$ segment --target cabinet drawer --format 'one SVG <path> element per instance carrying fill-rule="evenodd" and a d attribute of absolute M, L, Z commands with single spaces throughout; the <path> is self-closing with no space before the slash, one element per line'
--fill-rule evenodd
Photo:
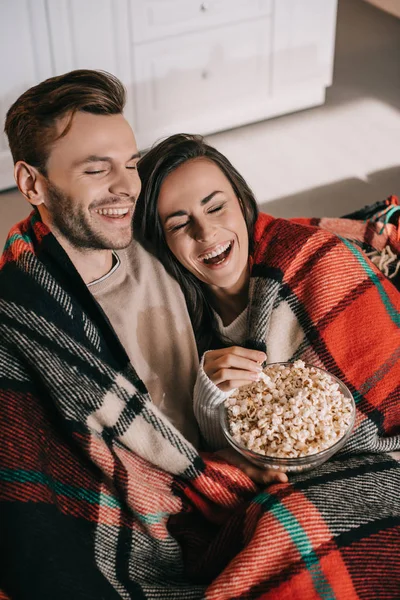
<path fill-rule="evenodd" d="M 201 123 L 208 113 L 214 117 L 234 113 L 245 106 L 268 96 L 270 87 L 271 35 L 271 23 L 269 17 L 242 24 L 141 45 L 135 48 L 135 101 L 137 134 L 143 139 L 146 131 L 163 132 L 177 132 L 189 127 L 195 132 L 201 130 Z"/>
<path fill-rule="evenodd" d="M 269 15 L 272 10 L 272 0 L 139 0 L 131 0 L 130 5 L 131 19 L 134 44 L 138 43 L 210 28 L 210 27 L 242 22 L 248 20 Z"/>

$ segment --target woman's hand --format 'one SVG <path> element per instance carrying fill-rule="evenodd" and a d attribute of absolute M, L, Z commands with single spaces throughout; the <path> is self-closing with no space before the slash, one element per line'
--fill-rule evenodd
<path fill-rule="evenodd" d="M 267 485 L 273 483 L 288 483 L 288 478 L 285 473 L 270 469 L 264 469 L 254 466 L 241 455 L 232 448 L 225 448 L 214 453 L 216 455 L 224 460 L 228 463 L 239 468 L 251 479 L 256 483 L 260 485 Z"/>
<path fill-rule="evenodd" d="M 265 353 L 236 346 L 205 352 L 203 368 L 209 379 L 222 391 L 227 391 L 257 381 L 260 373 L 262 369 L 261 365 L 266 359 Z"/>

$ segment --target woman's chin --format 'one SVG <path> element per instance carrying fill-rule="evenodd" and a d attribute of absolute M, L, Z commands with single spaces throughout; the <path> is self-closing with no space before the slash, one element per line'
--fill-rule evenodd
<path fill-rule="evenodd" d="M 238 286 L 239 281 L 237 273 L 216 273 L 215 272 L 202 276 L 201 280 L 207 285 L 214 290 L 221 289 L 225 290 L 228 294 L 230 290 L 235 290 Z"/>
<path fill-rule="evenodd" d="M 199 272 L 195 273 L 196 277 L 209 287 L 215 292 L 222 289 L 226 294 L 233 295 L 241 294 L 248 289 L 249 273 L 247 262 L 244 266 L 234 261 L 233 261 L 224 268 L 205 269 L 204 266 L 201 270 L 201 275 Z"/>

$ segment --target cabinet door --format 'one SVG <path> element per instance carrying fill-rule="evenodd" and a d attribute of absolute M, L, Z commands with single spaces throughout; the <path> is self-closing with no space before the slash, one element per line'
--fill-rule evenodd
<path fill-rule="evenodd" d="M 212 27 L 242 22 L 256 18 L 270 15 L 272 11 L 272 0 L 130 0 L 133 40 L 135 44 L 156 39 L 208 29 Z"/>
<path fill-rule="evenodd" d="M 131 123 L 133 118 L 132 101 L 132 87 L 131 50 L 129 42 L 129 31 L 128 4 L 127 0 L 46 0 L 47 4 L 49 24 L 51 35 L 51 45 L 55 71 L 58 74 L 81 68 L 105 70 L 115 75 L 121 79 L 127 88 L 128 93 L 125 114 Z"/>
<path fill-rule="evenodd" d="M 337 0 L 275 0 L 273 35 L 273 74 L 272 83 L 274 96 L 286 93 L 300 93 L 303 87 L 319 87 L 324 88 L 332 84 L 332 79 L 337 5 Z"/>
<path fill-rule="evenodd" d="M 0 69 L 1 90 L 0 111 L 0 120 L 2 124 L 0 131 L 0 190 L 15 186 L 13 171 L 13 164 L 6 137 L 3 131 L 4 122 L 8 109 L 21 93 L 42 80 L 50 77 L 52 73 L 46 21 L 44 0 L 0 0 L 0 54 L 1 58 Z"/>
<path fill-rule="evenodd" d="M 251 121 L 253 116 L 253 106 L 259 103 L 266 103 L 270 86 L 270 37 L 271 23 L 269 17 L 240 25 L 213 29 L 207 32 L 172 38 L 135 47 L 135 70 L 136 76 L 135 97 L 137 136 L 141 147 L 149 147 L 158 137 L 181 131 L 208 133 Z"/>

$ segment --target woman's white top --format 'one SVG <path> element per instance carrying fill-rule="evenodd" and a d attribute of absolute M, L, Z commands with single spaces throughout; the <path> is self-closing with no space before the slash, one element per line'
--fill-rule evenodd
<path fill-rule="evenodd" d="M 228 444 L 223 434 L 219 423 L 218 408 L 221 403 L 229 396 L 230 392 L 223 392 L 208 378 L 203 368 L 205 353 L 201 360 L 197 377 L 194 389 L 194 412 L 200 428 L 203 437 L 207 445 L 207 449 L 214 450 L 225 448 Z M 232 341 L 232 345 L 243 345 L 246 335 L 246 325 L 248 308 L 246 308 L 230 325 L 224 326 L 219 314 L 215 313 L 219 331 L 222 336 Z"/>

